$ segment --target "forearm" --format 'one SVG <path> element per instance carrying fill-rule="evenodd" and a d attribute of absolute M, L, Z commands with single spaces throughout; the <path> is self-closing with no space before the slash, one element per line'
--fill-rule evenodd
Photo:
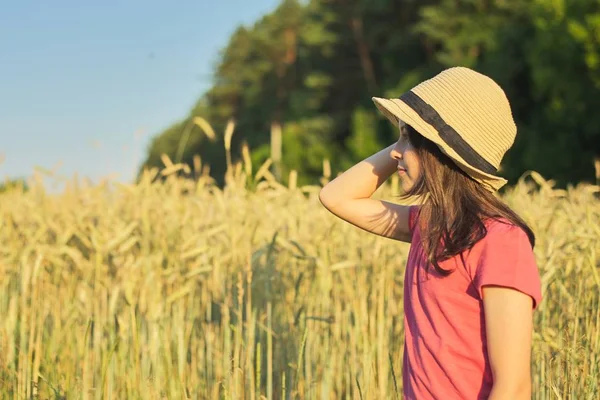
<path fill-rule="evenodd" d="M 352 167 L 340 175 L 330 182 L 322 189 L 320 194 L 321 200 L 334 204 L 342 200 L 346 200 L 368 198 L 397 170 L 397 161 L 390 156 L 394 143 L 386 148 L 370 156 Z"/>

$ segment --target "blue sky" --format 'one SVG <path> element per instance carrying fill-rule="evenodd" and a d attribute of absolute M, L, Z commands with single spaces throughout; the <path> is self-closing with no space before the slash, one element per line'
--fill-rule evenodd
<path fill-rule="evenodd" d="M 3 1 L 0 16 L 0 160 L 0 179 L 31 176 L 35 165 L 50 169 L 55 167 L 58 174 L 66 178 L 86 176 L 96 182 L 102 177 L 112 174 L 120 181 L 131 180 L 144 157 L 151 138 L 187 114 L 200 95 L 210 86 L 212 70 L 231 33 L 241 24 L 250 24 L 277 6 L 279 0 L 204 0 L 171 2 L 150 0 L 108 1 L 23 1 Z"/>

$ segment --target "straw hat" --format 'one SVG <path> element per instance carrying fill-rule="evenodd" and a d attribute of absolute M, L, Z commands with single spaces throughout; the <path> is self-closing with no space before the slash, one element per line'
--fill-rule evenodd
<path fill-rule="evenodd" d="M 489 77 L 465 67 L 454 67 L 445 70 L 432 78 L 421 83 L 398 98 L 390 99 L 373 97 L 374 105 L 396 126 L 400 120 L 411 126 L 422 135 L 433 142 L 465 172 L 491 192 L 496 191 L 508 182 L 496 174 L 504 155 L 514 142 L 516 135 L 516 126 L 513 120 L 509 102 L 503 90 Z"/>

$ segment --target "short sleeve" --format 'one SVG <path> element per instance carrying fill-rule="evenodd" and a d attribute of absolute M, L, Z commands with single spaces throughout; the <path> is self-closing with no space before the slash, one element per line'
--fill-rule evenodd
<path fill-rule="evenodd" d="M 480 298 L 483 298 L 482 286 L 490 285 L 508 287 L 519 291 L 530 296 L 533 300 L 533 309 L 537 308 L 542 299 L 541 290 L 541 282 L 539 272 L 533 251 L 526 234 L 520 227 L 498 223 L 490 227 L 486 236 L 482 241 L 482 248 L 477 265 L 474 282 Z"/>
<path fill-rule="evenodd" d="M 410 206 L 409 209 L 409 232 L 412 238 L 414 230 L 418 217 L 419 206 Z"/>

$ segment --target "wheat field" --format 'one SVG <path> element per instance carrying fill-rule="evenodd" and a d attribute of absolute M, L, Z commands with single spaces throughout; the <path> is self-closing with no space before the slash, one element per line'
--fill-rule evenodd
<path fill-rule="evenodd" d="M 206 175 L 184 180 L 176 173 L 190 168 L 165 160 L 166 169 L 146 171 L 137 184 L 71 182 L 62 194 L 51 194 L 34 181 L 27 192 L 16 188 L 0 195 L 0 398 L 7 399 L 400 399 L 403 335 L 403 271 L 409 245 L 368 234 L 330 215 L 318 201 L 318 186 L 296 187 L 294 173 L 285 186 L 275 181 L 266 164 L 254 175 L 248 163 L 231 166 L 224 190 L 217 188 Z M 544 300 L 536 312 L 532 369 L 534 399 L 600 399 L 600 203 L 597 186 L 583 185 L 559 191 L 535 173 L 529 173 L 503 195 L 504 200 L 522 215 L 538 236 L 535 251 L 542 278 Z M 393 200 L 399 183 L 393 178 L 374 195 Z"/>

